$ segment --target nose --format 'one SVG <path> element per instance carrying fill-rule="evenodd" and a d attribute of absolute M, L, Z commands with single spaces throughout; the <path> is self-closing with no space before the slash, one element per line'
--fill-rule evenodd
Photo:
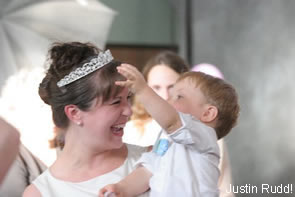
<path fill-rule="evenodd" d="M 169 93 L 168 89 L 164 89 L 164 87 L 162 90 L 158 92 L 159 96 L 166 100 L 169 98 Z"/>
<path fill-rule="evenodd" d="M 123 110 L 122 114 L 128 117 L 130 117 L 132 114 L 131 103 L 130 102 L 126 102 L 125 104 L 124 102 Z"/>

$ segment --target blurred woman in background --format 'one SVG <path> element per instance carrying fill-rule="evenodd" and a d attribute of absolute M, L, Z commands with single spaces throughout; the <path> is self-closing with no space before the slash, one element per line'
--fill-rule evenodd
<path fill-rule="evenodd" d="M 18 131 L 12 126 L 0 117 L 0 156 L 1 160 L 0 171 L 0 187 L 8 171 L 15 159 L 17 155 L 19 149 L 20 139 L 20 135 Z"/>

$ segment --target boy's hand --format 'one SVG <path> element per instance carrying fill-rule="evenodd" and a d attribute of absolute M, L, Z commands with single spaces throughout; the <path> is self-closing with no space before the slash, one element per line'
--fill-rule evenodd
<path fill-rule="evenodd" d="M 111 184 L 107 185 L 101 189 L 100 188 L 99 195 L 97 196 L 102 197 L 123 197 L 123 195 L 120 190 L 118 186 L 118 184 Z"/>
<path fill-rule="evenodd" d="M 147 85 L 143 76 L 138 70 L 137 68 L 131 65 L 127 64 L 123 64 L 117 67 L 118 72 L 126 78 L 126 81 L 116 81 L 115 84 L 121 86 L 128 87 L 133 93 L 137 93 L 147 87 Z"/>

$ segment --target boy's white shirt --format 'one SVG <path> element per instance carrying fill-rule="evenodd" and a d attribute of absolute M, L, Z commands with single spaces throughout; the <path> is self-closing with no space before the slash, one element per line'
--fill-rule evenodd
<path fill-rule="evenodd" d="M 217 185 L 219 176 L 219 171 L 218 166 L 220 157 L 216 133 L 214 129 L 205 125 L 198 120 L 194 119 L 191 115 L 179 113 L 183 126 L 171 134 L 167 135 L 170 142 L 170 145 L 166 153 L 162 157 L 152 152 L 143 154 L 143 155 L 137 164 L 146 167 L 153 175 L 151 179 L 150 178 L 151 197 L 155 197 L 159 196 L 166 197 L 180 196 L 203 197 L 218 197 L 219 194 Z"/>

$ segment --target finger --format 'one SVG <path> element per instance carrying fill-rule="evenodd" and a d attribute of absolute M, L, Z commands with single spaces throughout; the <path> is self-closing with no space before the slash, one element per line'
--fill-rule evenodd
<path fill-rule="evenodd" d="M 135 68 L 135 67 L 129 64 L 124 63 L 120 65 L 116 68 L 122 68 L 131 69 Z"/>
<path fill-rule="evenodd" d="M 131 87 L 132 86 L 132 82 L 128 80 L 124 81 L 116 81 L 115 84 L 116 85 L 124 87 Z"/>
<path fill-rule="evenodd" d="M 118 72 L 126 78 L 130 80 L 134 80 L 135 78 L 135 74 L 132 72 L 134 71 L 132 71 L 127 68 L 118 68 Z"/>
<path fill-rule="evenodd" d="M 104 193 L 108 192 L 106 188 L 103 188 L 99 190 L 99 197 L 104 197 Z"/>
<path fill-rule="evenodd" d="M 127 85 L 126 82 L 127 81 L 115 81 L 115 85 L 116 85 L 124 87 Z"/>
<path fill-rule="evenodd" d="M 118 70 L 123 76 L 131 80 L 135 80 L 141 78 L 145 78 L 141 75 L 143 74 L 135 67 L 131 65 L 125 64 L 123 64 Z"/>
<path fill-rule="evenodd" d="M 116 197 L 116 194 L 113 192 L 107 191 L 109 192 L 105 192 L 104 194 L 104 197 Z"/>
<path fill-rule="evenodd" d="M 123 70 L 127 72 L 132 72 L 134 70 L 133 66 L 127 64 L 123 64 L 117 67 L 118 70 Z"/>
<path fill-rule="evenodd" d="M 136 67 L 130 64 L 124 63 L 120 65 L 123 67 L 134 68 L 136 68 Z"/>
<path fill-rule="evenodd" d="M 128 64 L 122 64 L 123 67 L 126 68 L 134 73 L 140 73 L 140 72 L 135 66 Z"/>
<path fill-rule="evenodd" d="M 137 68 L 135 66 L 128 64 L 121 64 L 120 67 L 124 69 L 129 71 L 130 72 L 135 73 L 139 72 Z"/>

